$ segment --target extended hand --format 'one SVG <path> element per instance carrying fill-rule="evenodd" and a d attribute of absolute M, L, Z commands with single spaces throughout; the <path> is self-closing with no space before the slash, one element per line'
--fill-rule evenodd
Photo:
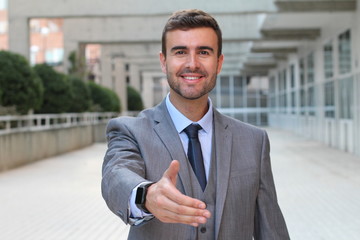
<path fill-rule="evenodd" d="M 211 215 L 211 214 L 206 208 L 206 204 L 198 199 L 192 198 L 181 193 L 176 187 L 177 175 L 180 168 L 180 164 L 177 160 L 173 160 L 168 169 L 164 173 L 162 178 L 156 183 L 150 186 L 147 193 L 145 206 L 152 214 L 162 222 L 171 223 L 179 223 L 188 224 L 196 227 L 200 224 L 204 224 Z"/>

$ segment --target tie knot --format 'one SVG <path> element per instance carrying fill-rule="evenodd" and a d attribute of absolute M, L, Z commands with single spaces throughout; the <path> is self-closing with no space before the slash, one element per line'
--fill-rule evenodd
<path fill-rule="evenodd" d="M 198 131 L 203 128 L 199 125 L 199 124 L 195 123 L 191 124 L 183 130 L 187 134 L 188 138 L 198 138 Z"/>

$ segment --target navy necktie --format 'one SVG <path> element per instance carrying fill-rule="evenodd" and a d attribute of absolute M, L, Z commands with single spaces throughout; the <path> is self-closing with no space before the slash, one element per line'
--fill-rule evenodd
<path fill-rule="evenodd" d="M 184 129 L 184 131 L 187 135 L 189 139 L 188 150 L 188 158 L 193 169 L 196 175 L 202 189 L 204 192 L 204 190 L 206 186 L 206 178 L 203 159 L 201 147 L 198 137 L 198 130 L 202 129 L 202 127 L 198 124 L 190 124 L 189 126 Z"/>

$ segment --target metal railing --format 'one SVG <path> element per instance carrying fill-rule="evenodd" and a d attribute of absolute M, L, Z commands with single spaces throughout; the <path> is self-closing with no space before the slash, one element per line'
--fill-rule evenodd
<path fill-rule="evenodd" d="M 102 123 L 106 123 L 112 118 L 119 116 L 119 114 L 114 112 L 108 112 L 104 113 L 75 113 L 53 114 L 34 114 L 28 115 L 4 116 L 0 116 L 0 135 L 12 133 L 16 132 L 33 131 L 38 131 L 51 129 L 66 128 L 77 126 L 93 125 Z"/>

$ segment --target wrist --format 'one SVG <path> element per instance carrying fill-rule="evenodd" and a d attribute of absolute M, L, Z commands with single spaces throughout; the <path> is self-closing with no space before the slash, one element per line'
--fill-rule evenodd
<path fill-rule="evenodd" d="M 151 183 L 147 182 L 148 183 L 141 184 L 137 189 L 135 201 L 136 206 L 141 210 L 146 213 L 150 213 L 148 209 L 147 209 L 145 205 L 146 203 L 146 198 L 148 190 L 148 188 L 155 183 Z"/>

